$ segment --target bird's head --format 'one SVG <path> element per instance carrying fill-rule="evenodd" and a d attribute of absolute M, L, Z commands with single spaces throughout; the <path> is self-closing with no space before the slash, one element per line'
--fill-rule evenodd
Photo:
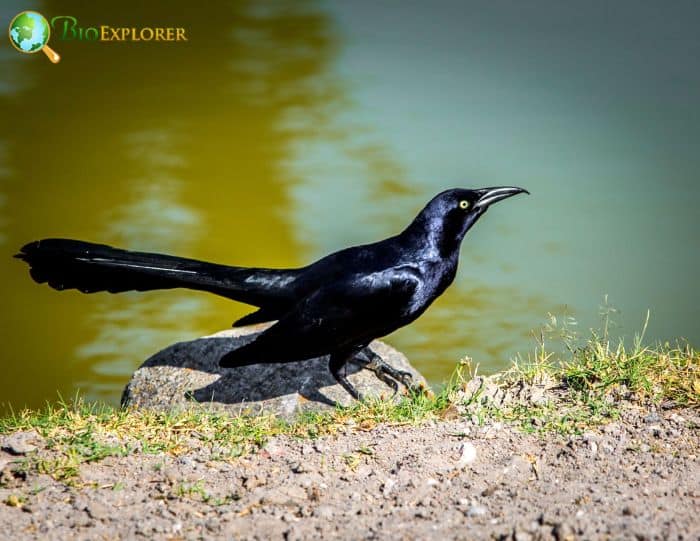
<path fill-rule="evenodd" d="M 526 190 L 518 187 L 492 187 L 477 189 L 452 189 L 444 191 L 433 198 L 418 215 L 407 231 L 416 233 L 427 234 L 428 240 L 435 245 L 440 251 L 444 255 L 458 248 L 466 233 L 486 211 L 493 204 L 521 193 L 530 193 Z"/>

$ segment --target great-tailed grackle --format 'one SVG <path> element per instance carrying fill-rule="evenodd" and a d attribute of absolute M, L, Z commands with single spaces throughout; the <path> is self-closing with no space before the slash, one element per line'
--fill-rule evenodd
<path fill-rule="evenodd" d="M 246 268 L 220 265 L 166 255 L 127 251 L 103 245 L 68 239 L 46 239 L 26 244 L 16 256 L 29 264 L 32 278 L 39 283 L 47 283 L 56 290 L 77 289 L 85 293 L 104 291 L 114 293 L 132 290 L 142 291 L 180 287 L 206 291 L 258 307 L 256 311 L 235 322 L 234 326 L 278 320 L 253 341 L 226 354 L 220 361 L 222 368 L 261 363 L 292 362 L 329 354 L 329 370 L 337 381 L 356 399 L 362 398 L 340 370 L 353 357 L 397 392 L 399 382 L 409 389 L 411 376 L 388 365 L 367 346 L 370 342 L 414 321 L 453 281 L 456 273 L 461 242 L 465 234 L 493 203 L 527 191 L 516 187 L 447 190 L 434 197 L 402 233 L 376 243 L 352 247 L 331 254 L 306 267 L 293 269 Z"/>

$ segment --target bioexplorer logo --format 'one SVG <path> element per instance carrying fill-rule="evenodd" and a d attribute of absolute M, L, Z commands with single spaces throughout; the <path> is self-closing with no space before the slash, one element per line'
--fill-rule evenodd
<path fill-rule="evenodd" d="M 25 53 L 35 53 L 42 50 L 53 63 L 60 62 L 60 56 L 47 45 L 51 34 L 51 30 L 48 22 L 40 13 L 32 11 L 24 11 L 13 18 L 9 26 L 9 36 L 11 44 L 19 51 Z"/>
<path fill-rule="evenodd" d="M 9 27 L 9 35 L 10 41 L 14 48 L 21 52 L 31 54 L 42 50 L 52 62 L 57 64 L 60 60 L 60 56 L 47 45 L 53 30 L 54 38 L 63 41 L 75 40 L 80 41 L 121 42 L 171 42 L 188 41 L 186 29 L 181 27 L 117 27 L 106 25 L 84 27 L 80 26 L 76 17 L 67 15 L 61 15 L 51 18 L 50 23 L 40 13 L 33 11 L 24 11 L 13 18 Z"/>

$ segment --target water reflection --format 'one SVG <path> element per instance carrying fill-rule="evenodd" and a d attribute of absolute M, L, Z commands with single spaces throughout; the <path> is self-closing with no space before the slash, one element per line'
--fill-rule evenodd
<path fill-rule="evenodd" d="M 4 188 L 10 177 L 10 171 L 7 165 L 8 161 L 7 151 L 5 142 L 0 141 L 0 247 L 5 243 L 7 238 L 6 229 L 8 225 L 6 215 L 7 217 L 7 199 Z"/>
<path fill-rule="evenodd" d="M 153 129 L 126 135 L 124 143 L 114 150 L 122 163 L 134 163 L 130 169 L 139 172 L 135 178 L 125 179 L 128 194 L 125 202 L 115 207 L 109 215 L 103 231 L 97 233 L 96 238 L 113 238 L 117 244 L 139 250 L 175 253 L 188 251 L 201 236 L 201 214 L 188 206 L 182 197 L 185 182 L 180 174 L 185 165 L 185 156 L 177 151 L 175 130 Z M 97 334 L 88 342 L 79 346 L 75 352 L 78 371 L 84 378 L 77 383 L 92 398 L 113 399 L 116 389 L 123 385 L 124 375 L 133 371 L 134 359 L 140 358 L 155 344 L 167 344 L 182 339 L 183 331 L 193 324 L 193 314 L 206 313 L 209 307 L 206 298 L 188 296 L 178 291 L 164 298 L 136 293 L 116 296 L 102 295 L 97 311 L 89 315 L 91 327 L 97 330 Z M 92 384 L 97 381 L 100 385 L 94 389 Z"/>
<path fill-rule="evenodd" d="M 73 12 L 86 24 L 129 24 L 151 20 L 165 26 L 187 26 L 190 42 L 169 46 L 64 42 L 60 66 L 47 66 L 16 54 L 14 58 L 34 76 L 35 85 L 15 89 L 16 97 L 0 99 L 2 117 L 22 120 L 7 133 L 10 179 L 1 186 L 9 214 L 5 261 L 25 241 L 46 236 L 65 236 L 244 265 L 289 266 L 301 262 L 286 213 L 291 203 L 284 187 L 290 182 L 281 164 L 294 133 L 281 127 L 287 110 L 310 111 L 322 96 L 312 93 L 313 78 L 325 71 L 334 47 L 327 19 L 312 2 L 280 2 L 263 11 L 253 2 L 210 2 L 202 16 L 186 17 L 170 6 L 129 2 L 121 5 L 118 13 L 77 2 L 48 3 L 41 10 L 48 15 Z M 87 296 L 72 292 L 59 294 L 29 282 L 24 268 L 14 262 L 3 267 L 2 293 L 8 304 L 0 316 L 8 359 L 22 358 L 25 362 L 8 362 L 7 385 L 2 386 L 2 400 L 15 406 L 39 404 L 60 392 L 69 396 L 78 384 L 89 397 L 116 400 L 130 372 L 147 356 L 170 343 L 225 328 L 247 311 L 246 307 L 197 293 L 171 291 L 112 296 L 105 294 Z M 216 13 L 223 31 L 211 34 L 211 13 Z"/>

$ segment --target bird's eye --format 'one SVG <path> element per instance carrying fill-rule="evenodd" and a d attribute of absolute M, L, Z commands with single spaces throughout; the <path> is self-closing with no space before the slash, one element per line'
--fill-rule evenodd
<path fill-rule="evenodd" d="M 468 207 L 469 209 L 469 201 L 465 200 L 461 200 L 459 204 L 459 207 L 464 210 L 466 210 Z"/>

